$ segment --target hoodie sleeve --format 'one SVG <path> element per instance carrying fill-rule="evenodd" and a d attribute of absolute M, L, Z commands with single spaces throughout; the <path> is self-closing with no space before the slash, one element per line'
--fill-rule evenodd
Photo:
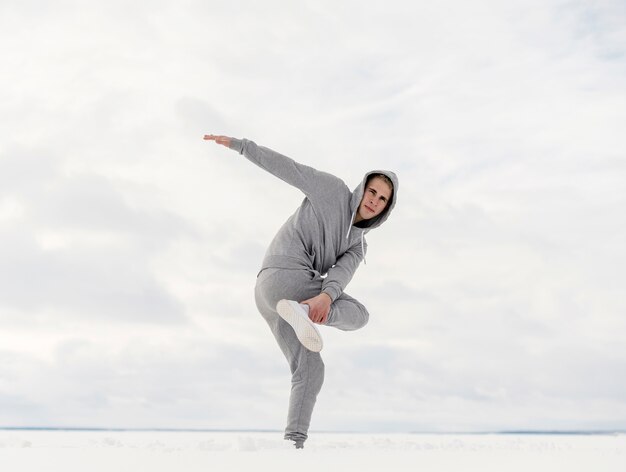
<path fill-rule="evenodd" d="M 230 148 L 238 152 L 255 164 L 270 173 L 287 183 L 299 189 L 308 197 L 314 201 L 328 198 L 334 188 L 345 185 L 342 180 L 332 175 L 299 163 L 288 157 L 263 146 L 259 146 L 251 140 L 231 138 Z"/>
<path fill-rule="evenodd" d="M 327 275 L 322 284 L 322 291 L 328 294 L 333 302 L 342 294 L 345 288 L 351 280 L 363 257 L 360 242 L 347 250 L 337 261 L 335 265 L 328 270 Z"/>

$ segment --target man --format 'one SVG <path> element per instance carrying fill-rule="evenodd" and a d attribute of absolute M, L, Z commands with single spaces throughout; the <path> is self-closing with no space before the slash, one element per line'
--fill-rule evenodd
<path fill-rule="evenodd" d="M 292 384 L 285 438 L 294 441 L 296 448 L 302 448 L 307 437 L 313 409 L 324 378 L 324 366 L 319 352 L 324 344 L 315 324 L 330 326 L 343 330 L 355 330 L 364 326 L 369 318 L 367 308 L 344 292 L 366 252 L 365 233 L 381 225 L 389 216 L 397 200 L 398 180 L 395 174 L 389 171 L 369 171 L 352 193 L 340 178 L 304 165 L 247 139 L 237 139 L 225 136 L 205 135 L 204 139 L 223 145 L 238 152 L 260 167 L 303 192 L 305 197 L 299 208 L 281 227 L 267 250 L 256 282 L 255 297 L 257 307 L 268 324 L 289 364 L 292 376 Z"/>

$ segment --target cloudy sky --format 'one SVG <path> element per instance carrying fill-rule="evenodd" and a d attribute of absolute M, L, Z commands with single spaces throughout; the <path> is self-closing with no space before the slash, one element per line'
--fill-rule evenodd
<path fill-rule="evenodd" d="M 246 137 L 341 178 L 352 188 L 371 167 L 395 169 L 402 183 L 397 208 L 388 223 L 368 236 L 368 264 L 360 268 L 347 291 L 370 308 L 370 324 L 351 334 L 322 327 L 327 377 L 312 421 L 312 429 L 372 431 L 476 431 L 514 429 L 626 429 L 626 153 L 626 5 L 622 0 L 405 1 L 157 1 L 153 2 L 1 0 L 0 15 L 0 426 L 231 428 L 283 429 L 290 383 L 287 365 L 253 302 L 253 288 L 260 261 L 275 231 L 300 203 L 302 195 L 228 149 L 201 140 L 204 132 Z"/>

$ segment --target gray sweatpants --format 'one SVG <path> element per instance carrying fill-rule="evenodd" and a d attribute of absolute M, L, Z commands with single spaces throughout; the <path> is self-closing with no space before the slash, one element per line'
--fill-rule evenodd
<path fill-rule="evenodd" d="M 257 278 L 255 293 L 256 306 L 268 324 L 289 364 L 292 376 L 292 383 L 285 438 L 301 442 L 307 439 L 307 435 L 315 402 L 324 380 L 324 364 L 319 353 L 309 351 L 299 342 L 292 327 L 277 314 L 276 305 L 279 300 L 288 299 L 300 302 L 320 294 L 323 280 L 318 272 L 305 270 L 268 268 L 261 271 Z M 344 293 L 331 305 L 331 310 L 326 325 L 347 331 L 362 328 L 368 321 L 369 315 L 367 309 L 355 299 Z"/>

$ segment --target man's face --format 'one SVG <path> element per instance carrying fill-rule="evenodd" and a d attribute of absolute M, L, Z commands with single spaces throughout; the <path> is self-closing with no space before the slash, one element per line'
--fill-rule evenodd
<path fill-rule="evenodd" d="M 365 220 L 373 218 L 381 214 L 386 207 L 391 197 L 392 192 L 390 187 L 385 180 L 380 177 L 374 177 L 366 186 L 363 197 L 359 206 L 358 213 L 360 217 L 359 219 Z"/>

